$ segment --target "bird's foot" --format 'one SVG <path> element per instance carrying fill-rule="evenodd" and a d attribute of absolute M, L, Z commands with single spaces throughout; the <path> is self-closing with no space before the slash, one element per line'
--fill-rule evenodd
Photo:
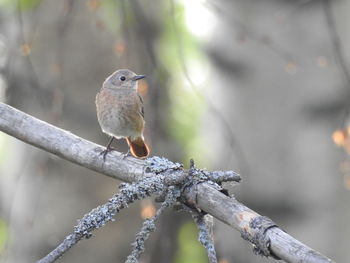
<path fill-rule="evenodd" d="M 120 156 L 122 157 L 123 161 L 126 157 L 131 156 L 130 151 L 129 149 L 126 153 L 121 153 L 121 155 Z"/>
<path fill-rule="evenodd" d="M 108 147 L 99 154 L 104 156 L 103 157 L 104 163 L 106 160 L 106 156 L 109 152 L 113 150 L 113 148 Z"/>

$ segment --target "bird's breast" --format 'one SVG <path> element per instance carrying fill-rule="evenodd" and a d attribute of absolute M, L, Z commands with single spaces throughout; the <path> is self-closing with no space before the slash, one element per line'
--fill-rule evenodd
<path fill-rule="evenodd" d="M 106 133 L 116 137 L 133 137 L 138 136 L 142 133 L 143 129 L 144 123 L 143 119 L 139 113 L 139 101 L 138 96 L 136 91 L 111 90 L 103 87 L 96 97 L 96 102 L 97 114 L 98 120 L 103 131 Z"/>

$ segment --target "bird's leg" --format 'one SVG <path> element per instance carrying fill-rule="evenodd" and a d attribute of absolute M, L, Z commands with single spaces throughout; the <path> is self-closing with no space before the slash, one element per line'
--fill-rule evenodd
<path fill-rule="evenodd" d="M 131 145 L 130 144 L 130 137 L 129 137 L 125 139 L 127 140 L 126 141 L 129 147 L 127 152 L 125 153 L 123 153 L 121 154 L 123 161 L 126 157 L 131 156 L 133 155 L 129 153 L 131 153 L 130 150 Z"/>
<path fill-rule="evenodd" d="M 129 150 L 125 153 L 121 153 L 121 154 L 123 161 L 126 157 L 131 156 L 132 156 L 130 153 L 130 149 L 127 149 Z"/>
<path fill-rule="evenodd" d="M 106 156 L 108 153 L 109 152 L 113 149 L 111 146 L 112 143 L 114 139 L 114 137 L 112 136 L 107 146 L 106 145 L 106 149 L 99 154 L 103 155 L 103 160 L 105 161 Z"/>

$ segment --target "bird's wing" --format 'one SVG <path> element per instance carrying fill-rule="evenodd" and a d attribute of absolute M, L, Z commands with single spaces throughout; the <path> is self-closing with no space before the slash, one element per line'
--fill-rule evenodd
<path fill-rule="evenodd" d="M 141 115 L 144 119 L 144 110 L 143 101 L 142 97 L 138 94 L 138 96 L 140 100 L 141 104 L 139 105 L 141 105 L 140 112 Z"/>

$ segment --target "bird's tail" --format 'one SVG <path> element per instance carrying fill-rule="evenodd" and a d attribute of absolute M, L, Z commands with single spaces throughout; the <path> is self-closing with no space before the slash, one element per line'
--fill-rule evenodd
<path fill-rule="evenodd" d="M 149 155 L 150 151 L 148 147 L 145 143 L 142 137 L 138 137 L 134 139 L 128 138 L 126 138 L 128 144 L 130 149 L 131 154 L 135 157 L 140 158 L 145 158 Z"/>

